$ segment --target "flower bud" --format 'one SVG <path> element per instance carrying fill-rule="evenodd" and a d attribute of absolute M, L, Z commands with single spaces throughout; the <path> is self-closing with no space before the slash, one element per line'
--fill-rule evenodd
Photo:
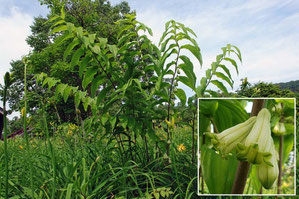
<path fill-rule="evenodd" d="M 256 116 L 250 118 L 246 121 L 230 128 L 225 130 L 219 134 L 211 133 L 206 133 L 207 136 L 211 138 L 211 142 L 217 150 L 219 150 L 222 156 L 224 157 L 228 155 L 236 146 L 236 145 L 244 140 L 249 133 L 253 126 L 256 120 Z"/>
<path fill-rule="evenodd" d="M 271 116 L 269 111 L 268 110 L 264 108 L 259 113 L 256 119 L 256 122 L 248 135 L 245 140 L 244 143 L 239 143 L 237 146 L 237 156 L 240 160 L 244 160 L 254 164 L 260 164 L 264 163 L 270 165 L 268 166 L 273 166 L 270 160 L 272 155 L 271 150 L 271 141 L 273 141 L 272 136 L 271 138 L 270 120 Z"/>
<path fill-rule="evenodd" d="M 269 189 L 270 189 L 278 177 L 279 170 L 278 167 L 277 158 L 278 160 L 278 154 L 275 149 L 275 146 L 273 140 L 271 142 L 271 153 L 274 155 L 272 155 L 270 160 L 273 166 L 270 166 L 266 164 L 263 164 L 257 165 L 257 176 L 261 183 L 264 188 Z"/>
<path fill-rule="evenodd" d="M 284 123 L 280 122 L 277 122 L 273 129 L 273 133 L 278 136 L 280 136 L 285 135 L 286 131 L 286 129 Z"/>

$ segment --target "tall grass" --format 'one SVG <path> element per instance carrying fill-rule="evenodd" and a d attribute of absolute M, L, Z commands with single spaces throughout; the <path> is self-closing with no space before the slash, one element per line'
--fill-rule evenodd
<path fill-rule="evenodd" d="M 9 171 L 8 166 L 8 157 L 7 140 L 7 129 L 6 106 L 6 102 L 7 90 L 10 84 L 10 75 L 8 72 L 5 74 L 4 81 L 5 81 L 3 97 L 3 109 L 4 115 L 3 113 L 4 133 L 4 153 L 5 161 L 4 159 L 5 165 L 5 198 L 7 199 L 8 197 L 8 175 Z"/>
<path fill-rule="evenodd" d="M 156 194 L 161 198 L 167 195 L 171 198 L 192 198 L 196 196 L 196 168 L 192 163 L 191 153 L 192 139 L 190 132 L 188 137 L 179 134 L 170 147 L 171 151 L 169 157 L 161 157 L 155 160 L 154 141 L 149 141 L 149 163 L 146 159 L 146 154 L 143 138 L 137 136 L 135 152 L 137 153 L 136 160 L 125 159 L 121 159 L 122 154 L 115 140 L 102 134 L 91 142 L 85 142 L 83 146 L 86 152 L 83 157 L 81 153 L 81 147 L 76 148 L 79 151 L 74 152 L 74 143 L 83 136 L 74 133 L 72 136 L 63 135 L 66 144 L 62 145 L 63 141 L 60 136 L 48 137 L 46 144 L 42 138 L 30 138 L 31 148 L 31 164 L 34 165 L 34 198 L 112 198 L 154 198 Z M 32 196 L 28 175 L 24 158 L 27 152 L 19 147 L 22 143 L 22 138 L 17 138 L 9 141 L 8 147 L 12 157 L 10 168 L 12 169 L 9 178 L 11 181 L 10 196 L 17 195 L 24 198 Z M 187 140 L 185 144 L 187 150 L 180 152 L 176 150 L 177 144 L 181 144 L 183 140 Z M 49 143 L 51 143 L 55 149 L 55 153 L 49 153 Z M 51 161 L 53 156 L 55 156 L 55 162 Z M 128 144 L 124 146 L 128 152 Z M 56 177 L 55 187 L 53 181 Z M 57 172 L 53 172 L 55 166 Z M 171 160 L 171 164 L 167 163 Z M 52 132 L 55 134 L 59 132 Z"/>

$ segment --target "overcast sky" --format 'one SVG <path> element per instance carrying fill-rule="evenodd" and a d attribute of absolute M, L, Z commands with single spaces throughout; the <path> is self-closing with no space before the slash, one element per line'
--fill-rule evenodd
<path fill-rule="evenodd" d="M 204 0 L 170 0 L 166 1 L 156 0 L 128 0 L 129 4 L 133 10 L 137 11 L 137 20 L 141 21 L 153 29 L 154 37 L 151 39 L 156 43 L 164 30 L 164 24 L 169 20 L 173 19 L 183 23 L 193 29 L 198 36 L 197 40 L 201 49 L 204 62 L 203 69 L 196 65 L 196 74 L 199 78 L 206 69 L 220 52 L 220 49 L 228 43 L 238 46 L 242 52 L 243 62 L 240 68 L 240 72 L 239 76 L 234 75 L 235 83 L 234 89 L 238 88 L 241 78 L 248 77 L 248 82 L 255 83 L 260 81 L 269 82 L 282 82 L 299 79 L 298 54 L 299 56 L 299 1 L 283 0 L 251 0 L 249 1 L 237 0 L 208 1 Z M 5 72 L 9 70 L 10 66 L 9 61 L 19 59 L 29 52 L 29 48 L 25 41 L 26 37 L 30 34 L 29 26 L 33 23 L 33 18 L 40 15 L 45 16 L 48 11 L 46 7 L 39 4 L 38 0 L 0 0 L 0 83 L 3 83 L 3 77 Z M 120 3 L 120 0 L 111 0 L 112 4 Z"/>

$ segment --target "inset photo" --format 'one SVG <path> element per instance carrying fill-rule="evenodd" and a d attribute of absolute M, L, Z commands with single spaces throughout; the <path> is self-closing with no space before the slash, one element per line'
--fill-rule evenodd
<path fill-rule="evenodd" d="M 292 195 L 296 195 L 296 133 L 296 98 L 199 98 L 198 103 L 198 181 L 197 191 L 198 195 Z"/>

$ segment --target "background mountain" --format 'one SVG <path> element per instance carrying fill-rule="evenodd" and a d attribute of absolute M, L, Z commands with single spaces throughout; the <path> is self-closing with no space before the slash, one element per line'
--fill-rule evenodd
<path fill-rule="evenodd" d="M 299 91 L 299 80 L 295 80 L 297 81 L 292 81 L 279 83 L 276 85 L 279 85 L 281 89 L 288 89 L 294 92 L 298 93 Z"/>

